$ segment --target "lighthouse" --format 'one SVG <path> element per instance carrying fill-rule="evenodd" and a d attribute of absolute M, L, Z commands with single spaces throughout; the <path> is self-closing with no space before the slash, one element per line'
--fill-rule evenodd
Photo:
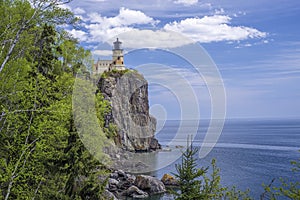
<path fill-rule="evenodd" d="M 110 67 L 110 71 L 112 69 L 120 70 L 124 70 L 126 69 L 124 63 L 123 49 L 121 48 L 122 42 L 120 42 L 118 38 L 117 38 L 115 42 L 113 42 L 113 49 L 112 62 Z"/>
<path fill-rule="evenodd" d="M 100 59 L 94 64 L 93 69 L 93 73 L 96 74 L 100 74 L 104 72 L 104 71 L 121 70 L 125 70 L 126 68 L 124 62 L 123 50 L 121 46 L 122 44 L 118 37 L 114 43 L 113 41 L 113 47 L 112 51 L 113 55 L 112 56 L 112 60 L 100 60 Z"/>

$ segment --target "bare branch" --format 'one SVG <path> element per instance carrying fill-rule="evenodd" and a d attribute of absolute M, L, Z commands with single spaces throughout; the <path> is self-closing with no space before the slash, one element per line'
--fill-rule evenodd
<path fill-rule="evenodd" d="M 34 200 L 37 193 L 42 183 L 42 180 L 41 180 L 38 185 L 34 193 L 34 195 L 32 199 L 33 200 Z"/>
<path fill-rule="evenodd" d="M 17 175 L 17 170 L 19 167 L 19 165 L 22 159 L 26 152 L 39 138 L 37 138 L 29 144 L 22 152 L 22 153 L 19 158 L 15 165 L 14 169 L 10 177 L 10 181 L 8 185 L 7 194 L 6 192 L 5 200 L 8 200 L 14 180 L 17 177 L 18 173 Z"/>
<path fill-rule="evenodd" d="M 19 40 L 21 34 L 24 30 L 25 26 L 24 28 L 24 24 L 18 31 L 8 52 L 4 60 L 1 65 L 0 70 L 0 74 L 1 72 L 4 68 L 4 67 L 8 61 L 10 57 L 13 52 L 14 49 L 16 45 Z"/>

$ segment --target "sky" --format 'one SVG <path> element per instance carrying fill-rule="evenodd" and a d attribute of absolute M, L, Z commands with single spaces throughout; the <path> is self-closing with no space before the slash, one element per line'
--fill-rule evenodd
<path fill-rule="evenodd" d="M 218 112 L 225 112 L 227 118 L 300 118 L 300 0 L 262 0 L 258 1 L 224 0 L 125 0 L 118 1 L 112 0 L 74 0 L 70 4 L 64 5 L 75 13 L 82 21 L 75 27 L 65 27 L 83 46 L 92 51 L 96 59 L 105 59 L 111 56 L 111 44 L 118 36 L 122 42 L 125 54 L 125 63 L 127 67 L 137 69 L 142 72 L 149 83 L 149 99 L 152 114 L 158 118 L 177 119 L 209 118 Z"/>

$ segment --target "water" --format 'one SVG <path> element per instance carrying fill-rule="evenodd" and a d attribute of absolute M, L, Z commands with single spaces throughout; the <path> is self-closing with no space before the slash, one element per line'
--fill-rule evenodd
<path fill-rule="evenodd" d="M 258 199 L 263 190 L 262 183 L 269 184 L 274 177 L 275 179 L 274 186 L 279 185 L 279 177 L 286 178 L 291 181 L 299 181 L 300 177 L 296 177 L 292 171 L 290 161 L 297 160 L 300 156 L 299 149 L 300 151 L 300 120 L 227 120 L 222 133 L 216 146 L 204 159 L 198 159 L 198 166 L 209 166 L 212 158 L 217 159 L 217 165 L 221 170 L 221 184 L 225 186 L 235 186 L 241 190 L 250 189 L 250 194 L 254 199 Z M 175 163 L 179 163 L 180 159 L 176 159 L 180 153 L 180 150 L 175 148 L 174 145 L 185 145 L 188 134 L 195 134 L 194 146 L 200 146 L 208 127 L 208 121 L 201 121 L 196 134 L 190 131 L 194 131 L 195 122 L 191 121 L 185 124 L 180 128 L 181 121 L 167 121 L 158 132 L 156 136 L 160 143 L 164 146 L 169 145 L 175 134 L 179 131 L 179 135 L 169 148 L 174 149 L 170 152 L 162 152 L 158 153 L 156 162 L 159 163 L 169 159 L 174 161 L 152 173 L 160 179 L 166 173 L 176 172 L 175 167 Z M 154 199 L 173 199 L 169 196 L 165 195 Z"/>

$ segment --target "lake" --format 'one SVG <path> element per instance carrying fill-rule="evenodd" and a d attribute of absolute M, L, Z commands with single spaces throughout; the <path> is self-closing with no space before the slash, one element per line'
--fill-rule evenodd
<path fill-rule="evenodd" d="M 244 120 L 226 120 L 222 133 L 216 145 L 210 153 L 204 159 L 198 159 L 198 166 L 210 166 L 210 162 L 214 157 L 217 161 L 217 165 L 221 170 L 221 184 L 225 186 L 235 186 L 241 190 L 250 189 L 250 194 L 254 199 L 258 199 L 263 190 L 262 183 L 268 184 L 275 178 L 274 186 L 278 185 L 280 176 L 291 181 L 299 180 L 291 170 L 292 167 L 290 163 L 293 160 L 297 160 L 300 156 L 299 150 L 300 148 L 300 120 L 292 119 L 286 120 L 273 119 L 275 120 L 242 119 Z M 186 145 L 187 135 L 192 134 L 196 137 L 193 142 L 194 146 L 200 146 L 206 133 L 209 124 L 207 120 L 202 120 L 196 128 L 195 121 L 187 121 L 183 124 L 182 121 L 171 120 L 164 122 L 158 121 L 158 129 L 156 137 L 163 146 L 163 147 L 173 149 L 169 152 L 158 152 L 156 156 L 157 169 L 150 174 L 160 178 L 166 173 L 176 173 L 175 164 L 180 161 L 180 149 L 174 146 Z M 172 199 L 170 195 L 166 194 L 160 197 L 154 197 L 150 199 L 159 199 L 163 200 Z"/>

